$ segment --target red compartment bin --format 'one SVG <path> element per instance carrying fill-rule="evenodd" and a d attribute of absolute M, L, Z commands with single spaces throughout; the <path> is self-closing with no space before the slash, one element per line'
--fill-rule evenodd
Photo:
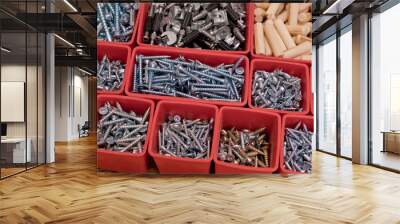
<path fill-rule="evenodd" d="M 168 55 L 174 58 L 182 56 L 186 59 L 190 59 L 197 60 L 203 63 L 207 64 L 211 66 L 217 66 L 223 63 L 226 64 L 232 64 L 236 62 L 242 56 L 240 55 L 231 54 L 231 55 L 220 52 L 212 52 L 196 51 L 189 49 L 170 48 L 148 47 L 139 47 L 134 49 L 131 59 L 130 63 L 130 70 L 125 87 L 125 95 L 135 97 L 140 97 L 150 99 L 158 101 L 161 100 L 172 100 L 182 102 L 193 102 L 206 103 L 221 106 L 242 106 L 246 105 L 249 93 L 248 86 L 250 76 L 249 69 L 249 60 L 246 56 L 243 61 L 241 66 L 243 66 L 245 71 L 244 76 L 244 85 L 241 93 L 242 99 L 240 102 L 222 101 L 198 99 L 194 99 L 179 97 L 164 96 L 158 95 L 139 93 L 132 93 L 133 85 L 133 77 L 134 69 L 136 62 L 136 56 L 141 54 L 145 56 Z"/>
<path fill-rule="evenodd" d="M 119 90 L 109 91 L 101 90 L 97 90 L 97 94 L 122 95 L 124 91 L 125 84 L 130 71 L 131 71 L 129 62 L 130 60 L 131 55 L 131 51 L 129 47 L 120 45 L 116 45 L 111 43 L 101 42 L 97 42 L 97 61 L 101 61 L 104 55 L 108 55 L 107 56 L 110 60 L 120 60 L 122 64 L 123 63 L 126 64 L 125 69 L 125 71 L 123 81 Z"/>
<path fill-rule="evenodd" d="M 276 113 L 265 111 L 248 109 L 247 108 L 222 107 L 219 113 L 219 118 L 216 129 L 214 132 L 214 138 L 212 151 L 213 153 L 213 160 L 215 164 L 215 174 L 240 174 L 271 173 L 275 172 L 279 167 L 279 160 L 280 152 L 282 147 L 281 142 L 281 117 Z M 252 131 L 261 128 L 266 128 L 266 131 L 269 137 L 269 141 L 271 145 L 269 159 L 270 157 L 270 167 L 263 168 L 259 167 L 252 167 L 243 165 L 239 165 L 218 160 L 218 156 L 220 133 L 222 129 L 230 129 L 235 128 L 239 130 L 247 129 Z"/>
<path fill-rule="evenodd" d="M 185 49 L 190 49 L 194 51 L 211 52 L 220 52 L 226 54 L 235 54 L 248 55 L 249 52 L 251 47 L 252 31 L 251 33 L 252 26 L 254 19 L 253 20 L 254 15 L 251 14 L 251 4 L 247 3 L 246 8 L 246 31 L 245 35 L 246 39 L 244 50 L 238 51 L 223 51 L 202 49 L 200 50 L 192 48 L 183 48 Z M 146 3 L 141 6 L 141 19 L 140 23 L 138 27 L 137 40 L 138 45 L 141 46 L 154 46 L 152 45 L 143 43 L 143 38 L 145 30 L 145 26 L 149 9 L 150 9 L 151 4 L 150 3 Z M 167 49 L 176 49 L 176 47 L 158 46 L 156 47 Z"/>
<path fill-rule="evenodd" d="M 257 54 L 256 55 L 255 50 L 254 23 L 254 9 L 256 8 L 254 4 L 255 3 L 250 3 L 251 5 L 250 12 L 249 14 L 253 20 L 251 24 L 250 25 L 249 29 L 251 33 L 250 36 L 251 36 L 250 41 L 250 46 L 251 44 L 250 50 L 250 54 L 252 59 L 263 59 L 274 60 L 290 62 L 305 64 L 311 67 L 312 62 L 308 60 L 304 60 L 289 58 L 276 57 L 272 56 L 268 56 Z"/>
<path fill-rule="evenodd" d="M 289 62 L 273 60 L 265 59 L 255 59 L 251 61 L 250 74 L 250 78 L 248 84 L 248 94 L 249 98 L 248 100 L 250 108 L 256 108 L 261 110 L 277 112 L 281 114 L 308 114 L 310 109 L 311 97 L 311 84 L 309 70 L 308 66 L 298 63 Z M 257 70 L 264 70 L 268 72 L 272 72 L 276 69 L 280 69 L 284 72 L 301 79 L 301 90 L 303 98 L 301 104 L 302 111 L 292 111 L 278 110 L 270 108 L 260 108 L 253 105 L 252 98 L 252 86 L 254 74 Z"/>
<path fill-rule="evenodd" d="M 312 132 L 314 132 L 314 117 L 310 115 L 291 115 L 287 114 L 289 115 L 284 115 L 282 119 L 282 125 L 281 136 L 282 134 L 281 145 L 282 145 L 280 155 L 280 159 L 279 167 L 280 173 L 287 174 L 303 174 L 303 173 L 286 169 L 284 165 L 284 155 L 283 155 L 285 135 L 285 128 L 294 128 L 298 122 L 302 122 L 306 125 L 308 130 Z"/>
<path fill-rule="evenodd" d="M 118 152 L 109 150 L 101 149 L 97 149 L 97 167 L 102 170 L 116 171 L 120 172 L 139 173 L 144 173 L 147 171 L 148 163 L 147 149 L 149 142 L 151 132 L 150 130 L 152 125 L 154 113 L 155 105 L 151 100 L 141 99 L 136 99 L 124 96 L 112 95 L 101 95 L 97 97 L 97 109 L 104 105 L 104 103 L 109 102 L 113 105 L 117 102 L 119 102 L 124 110 L 129 111 L 133 111 L 138 114 L 143 115 L 148 108 L 150 108 L 149 122 L 148 127 L 147 136 L 142 153 L 135 154 L 127 152 Z M 97 120 L 101 119 L 99 113 L 97 116 Z"/>
<path fill-rule="evenodd" d="M 138 8 L 135 20 L 134 29 L 131 35 L 131 39 L 127 42 L 110 42 L 103 40 L 98 40 L 97 42 L 102 44 L 106 43 L 107 44 L 113 44 L 121 46 L 126 46 L 130 48 L 133 48 L 136 44 L 136 37 L 138 29 L 139 24 L 142 17 L 141 12 L 142 14 L 143 3 L 140 3 L 139 6 L 139 10 Z"/>
<path fill-rule="evenodd" d="M 214 124 L 213 131 L 215 131 L 215 125 L 217 118 L 218 107 L 217 106 L 190 102 L 162 101 L 158 103 L 155 114 L 155 117 L 152 129 L 151 139 L 149 145 L 149 153 L 153 158 L 161 174 L 209 174 L 210 172 L 211 159 L 213 152 L 210 150 L 210 158 L 206 159 L 194 159 L 188 158 L 170 157 L 159 154 L 158 141 L 158 132 L 162 124 L 167 121 L 169 115 L 178 115 L 184 118 L 193 120 L 197 119 L 214 120 Z"/>

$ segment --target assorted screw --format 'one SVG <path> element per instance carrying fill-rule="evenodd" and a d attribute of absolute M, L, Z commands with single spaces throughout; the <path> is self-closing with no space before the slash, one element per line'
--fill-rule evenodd
<path fill-rule="evenodd" d="M 210 157 L 211 137 L 213 126 L 213 119 L 208 121 L 199 119 L 193 120 L 187 120 L 178 115 L 170 115 L 167 122 L 162 124 L 158 134 L 159 149 L 159 153 L 166 156 L 199 159 L 206 159 Z"/>
<path fill-rule="evenodd" d="M 98 121 L 97 134 L 97 145 L 102 148 L 109 150 L 123 152 L 141 153 L 146 139 L 148 127 L 148 123 L 150 112 L 150 107 L 146 110 L 143 116 L 137 115 L 134 111 L 126 112 L 117 101 L 114 107 L 108 102 L 98 109 L 98 113 L 103 117 Z"/>
<path fill-rule="evenodd" d="M 245 57 L 241 56 L 235 64 L 221 65 L 214 67 L 204 64 L 196 60 L 186 60 L 183 56 L 173 59 L 169 56 L 150 56 L 136 55 L 136 63 L 133 76 L 133 92 L 145 93 L 150 94 L 182 97 L 196 99 L 201 99 L 227 101 L 241 101 L 241 95 L 244 84 L 244 69 L 241 65 Z"/>
<path fill-rule="evenodd" d="M 220 136 L 220 145 L 218 153 L 218 160 L 231 163 L 255 167 L 263 167 L 261 168 L 269 167 L 269 156 L 270 144 L 268 141 L 268 137 L 265 131 L 265 127 L 252 132 L 246 129 L 240 131 L 234 128 L 229 130 L 223 129 Z"/>
<path fill-rule="evenodd" d="M 97 14 L 98 12 L 97 21 L 97 39 L 104 40 L 111 42 L 128 42 L 131 40 L 134 28 L 134 26 L 139 5 L 138 3 L 97 3 Z"/>
<path fill-rule="evenodd" d="M 312 165 L 311 161 L 312 151 L 312 137 L 313 133 L 308 130 L 306 124 L 300 122 L 293 128 L 286 128 L 285 131 L 284 154 L 284 164 L 286 169 L 287 169 L 304 173 L 311 173 Z"/>
<path fill-rule="evenodd" d="M 196 48 L 218 50 L 243 50 L 245 43 L 245 32 L 246 26 L 245 22 L 246 18 L 245 4 L 239 3 L 153 3 L 149 9 L 146 21 L 143 42 L 148 44 L 155 45 Z"/>
<path fill-rule="evenodd" d="M 252 98 L 253 102 L 256 107 L 278 109 L 276 110 L 295 111 L 302 111 L 301 104 L 302 99 L 301 84 L 301 79 L 297 77 L 288 74 L 280 70 L 276 70 L 273 72 L 269 72 L 259 70 L 255 72 L 252 88 Z"/>
<path fill-rule="evenodd" d="M 120 89 L 124 78 L 125 68 L 125 64 L 122 64 L 120 60 L 110 61 L 110 59 L 106 56 L 108 55 L 104 55 L 100 63 L 99 62 L 98 60 L 97 65 L 97 89 L 99 90 L 103 90 L 112 91 Z"/>

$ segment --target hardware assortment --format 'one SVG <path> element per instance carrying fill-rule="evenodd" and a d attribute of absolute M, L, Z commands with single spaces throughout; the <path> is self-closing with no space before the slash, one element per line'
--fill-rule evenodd
<path fill-rule="evenodd" d="M 104 55 L 100 63 L 99 62 L 98 60 L 97 65 L 97 90 L 115 91 L 116 90 L 120 89 L 123 82 L 125 70 L 125 64 L 124 64 L 119 60 L 111 60 L 106 56 L 108 55 Z"/>
<path fill-rule="evenodd" d="M 211 143 L 211 137 L 213 126 L 213 119 L 209 120 L 210 121 L 200 119 L 190 120 L 185 119 L 178 115 L 170 115 L 167 122 L 161 124 L 161 128 L 158 133 L 159 153 L 166 156 L 199 159 L 207 159 L 210 157 Z"/>
<path fill-rule="evenodd" d="M 245 129 L 240 131 L 234 128 L 230 129 L 225 129 L 221 130 L 220 137 L 220 141 L 218 155 L 218 160 L 235 164 L 243 165 L 262 168 L 269 167 L 269 156 L 270 144 L 268 141 L 268 137 L 265 128 L 261 128 L 257 130 L 252 131 Z"/>
<path fill-rule="evenodd" d="M 196 60 L 186 59 L 182 56 L 174 59 L 169 56 L 162 55 L 158 56 L 151 56 L 137 55 L 133 77 L 133 87 L 132 92 L 169 96 L 185 97 L 186 98 L 225 101 L 242 101 L 241 93 L 244 87 L 244 69 L 241 65 L 245 57 L 241 57 L 233 64 L 221 65 L 213 67 Z"/>
<path fill-rule="evenodd" d="M 272 72 L 262 71 L 264 70 L 257 70 L 254 75 L 254 79 L 252 85 L 252 97 L 253 103 L 256 107 L 265 108 L 270 108 L 279 110 L 292 111 L 302 111 L 301 104 L 302 99 L 301 84 L 301 79 L 297 77 L 288 74 L 280 70 L 276 70 Z"/>
<path fill-rule="evenodd" d="M 284 165 L 286 169 L 287 169 L 304 173 L 311 173 L 312 165 L 311 161 L 312 151 L 312 137 L 313 133 L 308 130 L 307 125 L 299 121 L 294 128 L 286 128 L 285 131 L 284 154 Z"/>
<path fill-rule="evenodd" d="M 309 62 L 299 61 L 293 64 L 291 59 L 311 60 L 311 3 L 254 3 L 250 6 L 242 3 L 97 3 L 97 35 L 98 43 L 97 79 L 98 101 L 97 146 L 98 167 L 103 170 L 137 173 L 146 173 L 149 167 L 149 157 L 152 157 L 161 174 L 207 174 L 214 166 L 216 174 L 253 173 L 271 173 L 279 171 L 283 173 L 311 173 L 312 141 L 312 115 L 307 115 L 312 101 L 310 97 Z M 255 49 L 248 53 L 253 40 Z M 261 55 L 282 58 L 277 60 Z M 248 39 L 254 30 L 254 39 Z M 160 46 L 177 47 L 172 49 Z"/>
<path fill-rule="evenodd" d="M 143 43 L 154 45 L 208 49 L 217 50 L 243 50 L 245 45 L 246 21 L 246 15 L 245 4 L 237 3 L 152 3 L 146 16 L 146 21 L 144 30 Z"/>
<path fill-rule="evenodd" d="M 98 147 L 114 151 L 122 152 L 141 153 L 143 149 L 147 134 L 150 109 L 149 107 L 141 117 L 133 111 L 126 112 L 117 101 L 113 107 L 108 101 L 105 104 L 98 108 L 98 113 L 101 117 L 98 122 L 97 129 L 97 143 Z"/>
<path fill-rule="evenodd" d="M 133 35 L 136 18 L 139 6 L 139 3 L 97 3 L 97 39 L 112 42 L 129 42 Z"/>
<path fill-rule="evenodd" d="M 311 61 L 312 47 L 312 39 L 311 35 L 312 27 L 312 22 L 311 3 L 255 3 L 256 7 L 254 10 L 255 21 L 254 28 L 255 54 L 287 58 L 292 58 Z"/>

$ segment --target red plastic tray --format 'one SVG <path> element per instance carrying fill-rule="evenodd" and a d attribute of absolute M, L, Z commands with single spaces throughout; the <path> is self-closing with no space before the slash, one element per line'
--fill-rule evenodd
<path fill-rule="evenodd" d="M 244 108 L 226 107 L 222 107 L 219 113 L 219 119 L 217 123 L 217 126 L 214 132 L 214 138 L 212 150 L 213 154 L 213 160 L 215 164 L 215 174 L 234 174 L 257 173 L 274 173 L 279 167 L 279 160 L 280 152 L 282 147 L 281 142 L 281 117 L 276 113 L 258 110 L 255 110 Z M 241 129 L 245 129 L 254 130 L 265 127 L 269 136 L 271 145 L 270 158 L 270 167 L 264 168 L 244 166 L 225 162 L 218 160 L 217 156 L 219 147 L 220 131 L 223 129 L 229 129 L 234 127 L 240 130 Z"/>
<path fill-rule="evenodd" d="M 125 94 L 129 96 L 136 97 L 140 97 L 155 100 L 157 101 L 162 100 L 173 100 L 179 102 L 194 102 L 205 103 L 222 106 L 245 106 L 247 101 L 249 92 L 248 89 L 248 83 L 250 78 L 249 67 L 249 61 L 246 56 L 242 64 L 245 70 L 244 77 L 244 85 L 242 89 L 242 101 L 240 102 L 219 101 L 211 100 L 201 100 L 179 97 L 164 96 L 158 95 L 138 93 L 132 93 L 131 91 L 133 87 L 133 70 L 136 63 L 136 57 L 138 54 L 142 54 L 146 56 L 161 55 L 169 55 L 173 57 L 183 56 L 187 59 L 193 59 L 201 61 L 201 62 L 209 65 L 216 66 L 222 63 L 228 64 L 229 63 L 235 63 L 243 55 L 229 54 L 224 54 L 220 52 L 194 51 L 189 49 L 175 48 L 142 47 L 136 47 L 133 52 L 130 63 L 130 70 L 128 74 L 127 82 L 125 86 Z"/>
<path fill-rule="evenodd" d="M 278 57 L 261 55 L 255 53 L 254 26 L 254 14 L 255 4 L 250 2 L 251 6 L 249 15 L 253 18 L 252 22 L 253 21 L 250 25 L 250 30 L 251 34 L 250 43 L 251 48 L 250 49 L 251 58 L 258 59 L 269 59 L 281 61 L 292 62 L 305 64 L 311 67 L 312 63 L 311 61 L 305 60 Z"/>
<path fill-rule="evenodd" d="M 304 64 L 289 62 L 275 60 L 263 59 L 255 59 L 251 61 L 250 73 L 250 77 L 248 89 L 249 93 L 248 94 L 249 97 L 248 102 L 250 108 L 256 108 L 262 110 L 270 111 L 274 111 L 283 114 L 308 114 L 310 109 L 311 95 L 311 84 L 309 72 L 309 67 Z M 258 70 L 265 70 L 271 72 L 276 69 L 282 69 L 282 71 L 286 72 L 291 75 L 295 76 L 301 79 L 301 83 L 303 99 L 301 102 L 303 110 L 302 112 L 293 111 L 275 110 L 277 109 L 263 108 L 255 107 L 252 102 L 252 98 L 251 94 L 252 90 L 252 84 L 253 80 L 254 72 Z"/>
<path fill-rule="evenodd" d="M 166 121 L 169 115 L 179 115 L 186 119 L 208 119 L 206 120 L 214 119 L 214 131 L 216 130 L 215 125 L 216 124 L 218 108 L 214 105 L 210 105 L 197 103 L 180 102 L 170 101 L 162 101 L 158 103 L 155 114 L 155 118 L 153 124 L 151 137 L 149 145 L 149 153 L 153 158 L 161 174 L 209 174 L 213 151 L 210 151 L 210 158 L 206 159 L 201 159 L 181 158 L 164 156 L 159 154 L 158 147 L 158 130 L 160 129 L 160 125 Z"/>
<path fill-rule="evenodd" d="M 121 95 L 123 94 L 126 81 L 129 74 L 128 72 L 132 70 L 128 67 L 130 67 L 130 63 L 128 63 L 130 60 L 131 55 L 131 51 L 129 47 L 127 46 L 117 45 L 110 43 L 102 43 L 98 42 L 97 45 L 97 61 L 101 61 L 104 55 L 107 54 L 108 58 L 111 60 L 119 60 L 123 63 L 126 63 L 125 72 L 124 76 L 123 81 L 119 90 L 109 91 L 101 90 L 97 90 L 97 94 L 108 94 Z"/>
<path fill-rule="evenodd" d="M 134 111 L 139 114 L 143 114 L 150 106 L 149 123 L 146 140 L 145 142 L 143 152 L 136 154 L 131 153 L 127 152 L 118 152 L 101 149 L 97 149 L 97 166 L 99 169 L 106 170 L 123 172 L 138 173 L 144 173 L 147 171 L 148 161 L 147 149 L 149 142 L 151 132 L 151 128 L 153 120 L 155 105 L 151 100 L 141 99 L 135 99 L 124 96 L 112 95 L 101 95 L 97 97 L 97 109 L 102 106 L 108 101 L 113 105 L 115 105 L 115 102 L 119 102 L 124 110 L 130 110 Z M 98 121 L 100 117 L 98 113 L 97 119 Z"/>
<path fill-rule="evenodd" d="M 137 13 L 135 22 L 134 27 L 130 41 L 126 42 L 110 42 L 102 40 L 97 40 L 98 43 L 102 43 L 102 44 L 106 43 L 109 44 L 113 44 L 123 46 L 127 46 L 131 48 L 133 48 L 136 44 L 136 37 L 141 18 L 142 18 L 141 13 L 142 13 L 143 3 L 141 3 L 140 2 L 138 11 Z"/>
<path fill-rule="evenodd" d="M 283 155 L 283 151 L 285 135 L 285 128 L 294 128 L 297 123 L 301 121 L 301 122 L 305 123 L 309 131 L 314 131 L 314 117 L 309 115 L 284 115 L 282 119 L 282 124 L 281 137 L 282 135 L 281 142 L 282 140 L 281 145 L 280 160 L 279 169 L 281 173 L 286 174 L 303 174 L 303 173 L 286 169 L 284 166 Z"/>
<path fill-rule="evenodd" d="M 254 18 L 253 20 L 254 15 L 250 14 L 250 8 L 251 6 L 248 2 L 246 8 L 247 13 L 246 18 L 246 31 L 245 35 L 246 39 L 245 45 L 245 49 L 240 51 L 230 51 L 210 50 L 202 49 L 184 48 L 185 49 L 190 49 L 194 51 L 213 52 L 223 52 L 224 54 L 228 53 L 229 54 L 237 54 L 248 55 L 249 52 L 251 47 L 251 42 L 252 36 L 251 29 L 253 22 Z M 141 7 L 142 13 L 141 11 L 142 18 L 139 25 L 138 30 L 137 38 L 137 42 L 139 46 L 151 46 L 159 48 L 174 49 L 176 49 L 176 47 L 161 46 L 156 46 L 148 44 L 143 43 L 144 30 L 149 8 L 150 8 L 150 3 L 146 3 Z M 183 48 L 178 48 L 181 49 Z"/>

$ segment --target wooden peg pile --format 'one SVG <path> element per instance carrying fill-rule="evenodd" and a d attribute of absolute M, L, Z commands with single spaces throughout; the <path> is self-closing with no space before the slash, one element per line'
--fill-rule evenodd
<path fill-rule="evenodd" d="M 312 39 L 311 35 L 312 31 L 312 24 L 311 3 L 255 3 L 256 7 L 254 12 L 255 20 L 254 30 L 255 46 L 255 53 L 262 55 L 289 58 L 293 58 L 303 60 L 311 60 L 312 52 Z"/>

